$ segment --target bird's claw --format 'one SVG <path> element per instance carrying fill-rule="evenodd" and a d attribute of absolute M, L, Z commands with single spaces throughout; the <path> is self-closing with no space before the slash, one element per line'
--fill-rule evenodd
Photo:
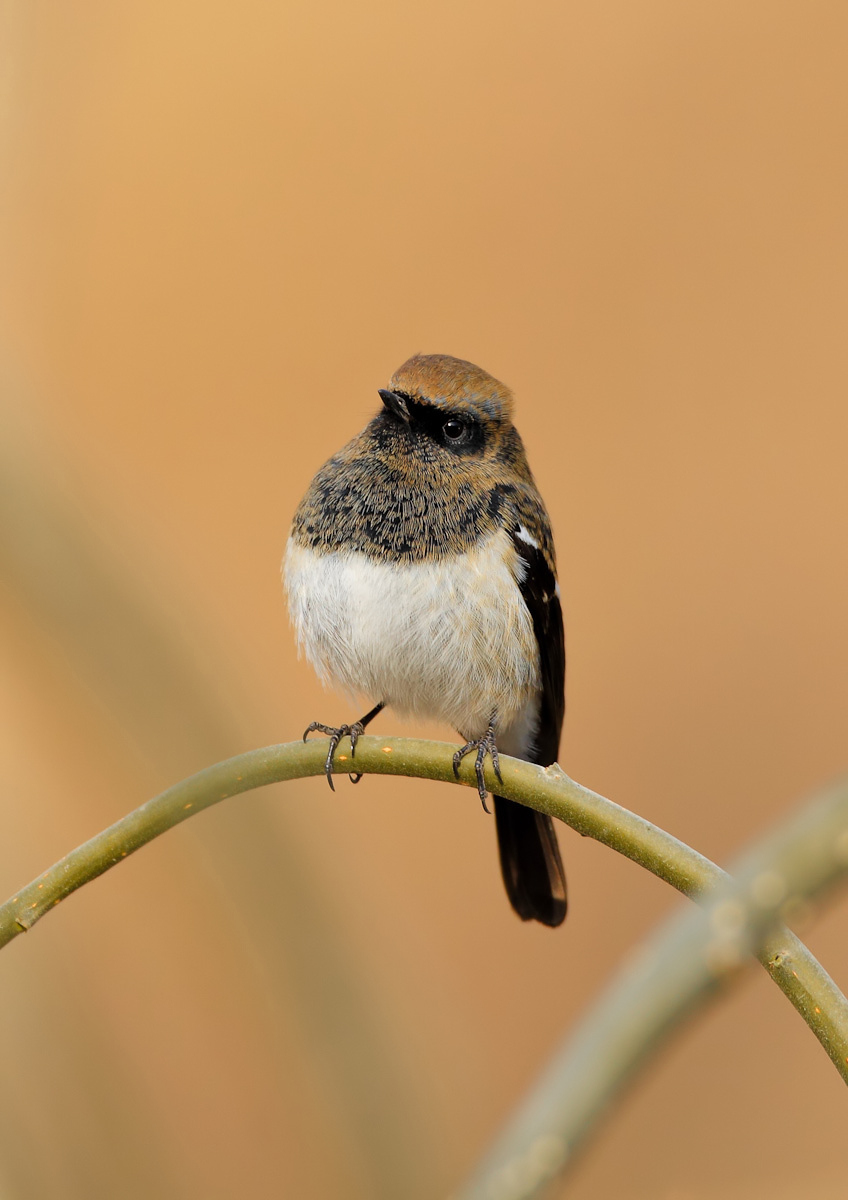
<path fill-rule="evenodd" d="M 465 756 L 476 750 L 475 765 L 475 771 L 477 782 L 477 789 L 484 809 L 488 814 L 487 797 L 488 791 L 485 783 L 484 772 L 484 766 L 486 754 L 490 755 L 494 771 L 498 781 L 502 782 L 499 759 L 494 730 L 494 722 L 490 722 L 489 726 L 486 732 L 481 738 L 469 741 L 453 755 L 453 769 L 455 777 L 459 778 L 459 766 Z"/>
<path fill-rule="evenodd" d="M 344 724 L 335 728 L 318 722 L 311 722 L 302 735 L 305 743 L 310 733 L 315 732 L 321 732 L 330 738 L 327 756 L 325 762 L 325 773 L 330 789 L 335 792 L 333 780 L 333 757 L 342 738 L 346 736 L 350 738 L 351 748 L 351 759 L 355 756 L 356 743 L 365 730 L 362 722 L 356 722 L 350 725 Z M 349 774 L 352 783 L 357 783 L 362 778 L 361 774 Z"/>

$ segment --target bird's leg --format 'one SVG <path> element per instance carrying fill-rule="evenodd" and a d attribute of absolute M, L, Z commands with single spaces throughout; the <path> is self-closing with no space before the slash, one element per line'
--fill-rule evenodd
<path fill-rule="evenodd" d="M 484 735 L 478 739 L 468 741 L 453 757 L 453 769 L 455 777 L 459 778 L 459 766 L 463 758 L 468 754 L 476 750 L 475 768 L 479 795 L 485 811 L 489 812 L 486 801 L 487 797 L 487 790 L 484 778 L 484 763 L 487 752 L 490 754 L 494 771 L 498 780 L 502 782 L 498 753 L 495 737 L 495 720 L 496 714 L 493 714 L 486 731 Z"/>
<path fill-rule="evenodd" d="M 328 726 L 318 722 L 311 722 L 303 734 L 304 743 L 311 732 L 321 732 L 329 736 L 330 740 L 327 757 L 325 763 L 325 774 L 331 790 L 335 790 L 332 777 L 333 757 L 342 737 L 349 736 L 351 744 L 351 759 L 355 756 L 356 743 L 368 724 L 378 715 L 385 705 L 385 701 L 381 701 L 361 719 L 350 725 L 344 724 L 337 727 Z M 349 774 L 352 783 L 358 783 L 361 778 L 361 774 Z"/>

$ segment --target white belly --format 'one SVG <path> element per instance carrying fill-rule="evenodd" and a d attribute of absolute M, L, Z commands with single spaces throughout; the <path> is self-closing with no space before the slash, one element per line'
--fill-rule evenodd
<path fill-rule="evenodd" d="M 522 566 L 506 533 L 498 532 L 474 552 L 437 561 L 389 566 L 359 553 L 318 553 L 289 542 L 283 571 L 290 611 L 299 644 L 323 680 L 376 702 L 382 700 L 402 714 L 446 721 L 468 738 L 480 736 L 495 713 L 499 730 L 513 732 L 519 742 L 512 752 L 519 752 L 533 732 L 540 683 L 538 650 L 530 616 L 515 580 Z"/>

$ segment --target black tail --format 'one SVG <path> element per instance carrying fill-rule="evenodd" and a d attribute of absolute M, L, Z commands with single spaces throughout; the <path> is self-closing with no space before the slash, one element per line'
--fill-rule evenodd
<path fill-rule="evenodd" d="M 502 874 L 507 893 L 513 908 L 523 920 L 535 920 L 552 927 L 562 924 L 567 910 L 567 897 L 565 877 L 556 837 L 551 818 L 533 809 L 500 797 L 495 797 L 495 815 Z"/>

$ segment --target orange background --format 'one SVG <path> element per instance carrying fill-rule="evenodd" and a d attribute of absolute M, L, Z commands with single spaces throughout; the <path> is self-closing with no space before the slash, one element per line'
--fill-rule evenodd
<path fill-rule="evenodd" d="M 519 425 L 555 527 L 566 610 L 569 666 L 564 768 L 722 862 L 848 764 L 846 291 L 848 275 L 848 10 L 843 2 L 579 3 L 265 3 L 4 0 L 0 8 L 0 371 L 3 423 L 1 565 L 3 894 L 160 788 L 217 758 L 298 735 L 307 722 L 357 716 L 297 662 L 277 576 L 290 515 L 316 467 L 365 423 L 393 369 L 412 352 L 449 352 L 475 361 L 516 389 Z M 0 1188 L 11 1197 L 433 1197 L 458 1184 L 552 1051 L 642 936 L 682 901 L 635 866 L 563 829 L 573 911 L 560 932 L 520 925 L 507 907 L 497 870 L 493 827 L 471 791 L 373 778 L 331 795 L 320 779 L 252 794 L 187 823 L 82 892 L 2 955 Z M 563 1193 L 578 1200 L 698 1200 L 845 1195 L 845 1089 L 809 1032 L 760 970 L 747 983 L 673 1042 L 604 1128 Z M 839 983 L 848 988 L 844 899 L 801 931 Z M 404 731 L 389 713 L 376 729 Z"/>

